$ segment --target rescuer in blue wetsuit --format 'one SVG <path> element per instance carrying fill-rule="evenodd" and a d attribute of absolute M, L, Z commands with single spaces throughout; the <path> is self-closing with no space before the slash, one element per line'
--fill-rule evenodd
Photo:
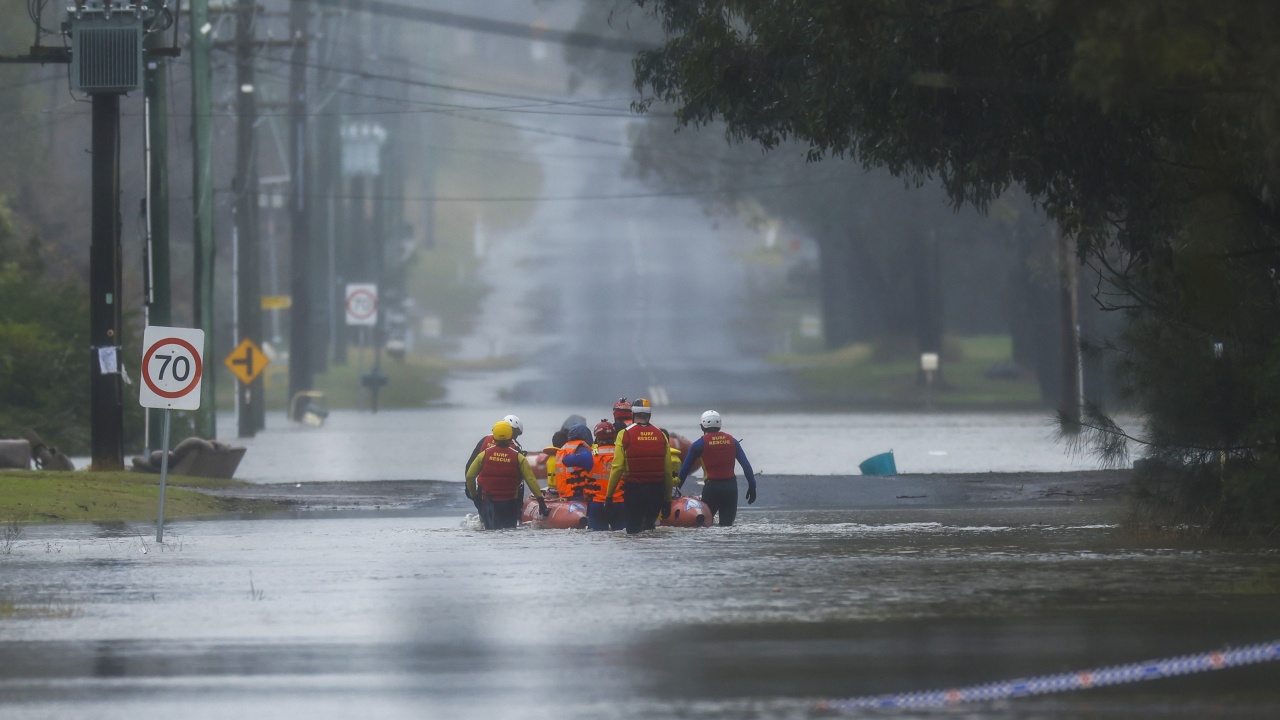
<path fill-rule="evenodd" d="M 700 423 L 704 435 L 693 442 L 678 474 L 678 485 L 682 487 L 687 477 L 696 467 L 700 458 L 704 467 L 705 481 L 702 498 L 713 515 L 718 517 L 720 526 L 731 526 L 736 519 L 738 486 L 735 471 L 735 463 L 741 466 L 748 485 L 745 497 L 749 505 L 756 501 L 756 482 L 753 470 L 739 442 L 730 435 L 721 431 L 722 421 L 719 413 L 712 410 L 703 413 Z"/>

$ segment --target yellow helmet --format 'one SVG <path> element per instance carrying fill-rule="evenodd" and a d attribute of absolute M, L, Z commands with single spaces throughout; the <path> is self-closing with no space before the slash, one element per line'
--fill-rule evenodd
<path fill-rule="evenodd" d="M 513 436 L 513 428 L 511 424 L 505 421 L 500 421 L 492 427 L 492 434 L 495 441 L 510 441 Z"/>
<path fill-rule="evenodd" d="M 652 406 L 649 400 L 645 398 L 640 398 L 632 403 L 632 410 L 633 414 L 651 414 L 652 410 Z"/>

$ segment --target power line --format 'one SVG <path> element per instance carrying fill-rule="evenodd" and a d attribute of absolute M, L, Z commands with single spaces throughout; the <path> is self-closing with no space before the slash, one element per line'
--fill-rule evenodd
<path fill-rule="evenodd" d="M 651 192 L 549 196 L 433 196 L 375 195 L 369 194 L 307 195 L 319 199 L 332 198 L 336 199 L 362 201 L 367 200 L 405 202 L 507 203 L 512 202 L 530 203 L 629 200 L 667 198 L 687 198 L 712 195 L 739 194 L 820 186 L 828 186 L 846 184 L 852 180 L 839 179 L 765 185 L 741 188 Z M 232 188 L 218 188 L 219 194 L 233 193 Z"/>

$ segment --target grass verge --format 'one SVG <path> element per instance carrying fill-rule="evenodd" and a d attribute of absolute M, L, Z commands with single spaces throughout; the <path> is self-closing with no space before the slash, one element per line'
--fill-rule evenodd
<path fill-rule="evenodd" d="M 1005 336 L 948 338 L 956 356 L 943 362 L 944 382 L 930 389 L 917 383 L 919 360 L 913 353 L 895 353 L 888 356 L 870 343 L 855 344 L 835 351 L 813 354 L 773 355 L 770 360 L 791 370 L 807 400 L 817 405 L 837 405 L 845 407 L 904 409 L 931 407 L 958 410 L 1035 410 L 1045 408 L 1035 377 L 1028 372 L 1011 379 L 986 378 L 984 372 L 992 366 L 1008 360 L 1012 353 L 1011 339 Z"/>
<path fill-rule="evenodd" d="M 0 522 L 101 522 L 155 520 L 158 509 L 159 475 L 129 472 L 59 472 L 4 470 L 0 472 Z M 277 503 L 218 497 L 200 491 L 207 489 L 222 489 L 247 485 L 242 481 L 181 476 L 170 476 L 167 481 L 165 503 L 166 519 L 210 517 L 231 513 L 267 512 L 282 509 Z"/>

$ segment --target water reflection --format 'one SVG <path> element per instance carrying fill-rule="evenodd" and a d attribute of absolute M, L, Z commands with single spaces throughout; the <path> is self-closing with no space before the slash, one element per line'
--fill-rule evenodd
<path fill-rule="evenodd" d="M 139 553 L 137 538 L 103 538 L 93 526 L 32 528 L 2 565 L 0 596 L 28 608 L 55 593 L 78 611 L 68 618 L 18 614 L 0 621 L 0 705 L 6 717 L 126 717 L 183 707 L 182 717 L 221 717 L 250 708 L 256 716 L 379 717 L 652 718 L 813 717 L 815 699 L 930 689 L 1186 653 L 1280 636 L 1274 583 L 1257 582 L 1276 566 L 1274 550 L 1233 546 L 1192 548 L 1135 540 L 1115 525 L 1114 508 L 1072 507 L 790 512 L 751 510 L 733 528 L 662 529 L 641 538 L 581 531 L 477 531 L 459 516 L 173 523 L 182 543 Z M 1102 713 L 1185 718 L 1187 706 L 1225 707 L 1236 717 L 1278 708 L 1277 668 L 1251 668 L 1208 679 L 1159 681 L 1157 689 L 1116 688 L 1068 698 L 1027 700 L 948 712 L 947 717 L 1063 718 Z"/>

